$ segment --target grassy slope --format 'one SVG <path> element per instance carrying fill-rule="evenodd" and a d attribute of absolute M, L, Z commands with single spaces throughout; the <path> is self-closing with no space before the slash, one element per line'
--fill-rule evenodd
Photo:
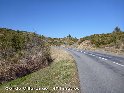
<path fill-rule="evenodd" d="M 78 93 L 79 91 L 78 89 L 74 90 L 66 90 L 62 91 L 61 89 L 52 89 L 55 87 L 74 88 L 79 88 L 79 83 L 78 79 L 77 70 L 74 60 L 66 51 L 58 49 L 52 48 L 52 49 L 51 53 L 53 58 L 55 59 L 53 63 L 50 66 L 33 73 L 29 75 L 17 79 L 0 86 L 0 93 L 31 93 Z M 33 91 L 29 90 L 24 91 L 23 89 L 17 91 L 15 90 L 5 90 L 5 87 L 20 87 L 20 88 L 24 87 L 41 88 L 48 88 L 48 90 L 31 90 Z"/>

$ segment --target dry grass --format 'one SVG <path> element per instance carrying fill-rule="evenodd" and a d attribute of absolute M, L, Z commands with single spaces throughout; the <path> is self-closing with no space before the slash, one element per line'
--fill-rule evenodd
<path fill-rule="evenodd" d="M 52 48 L 51 51 L 51 55 L 53 59 L 54 57 L 54 62 L 49 66 L 45 68 L 33 73 L 28 75 L 21 78 L 19 78 L 10 82 L 0 86 L 0 92 L 3 93 L 35 93 L 79 93 L 80 91 L 78 90 L 79 86 L 79 82 L 77 73 L 77 69 L 74 60 L 71 55 L 67 54 L 69 53 L 65 51 L 58 48 Z M 24 90 L 5 90 L 6 87 L 17 87 L 21 88 L 24 87 L 41 88 L 48 88 L 48 90 Z M 60 87 L 56 89 L 54 90 L 53 88 L 55 87 Z M 71 89 L 73 90 L 67 90 L 66 88 Z M 64 87 L 65 89 L 63 90 Z M 73 89 L 76 88 L 78 89 Z"/>
<path fill-rule="evenodd" d="M 62 61 L 60 60 L 65 60 L 74 61 L 73 57 L 66 51 L 65 51 L 58 47 L 59 48 L 54 48 L 53 46 L 51 50 L 51 54 L 52 60 L 53 58 L 55 62 Z"/>

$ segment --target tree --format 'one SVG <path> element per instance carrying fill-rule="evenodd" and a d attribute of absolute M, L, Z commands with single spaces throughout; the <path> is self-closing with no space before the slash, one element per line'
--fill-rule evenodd
<path fill-rule="evenodd" d="M 66 37 L 70 39 L 71 38 L 73 37 L 69 34 L 69 35 Z"/>
<path fill-rule="evenodd" d="M 115 28 L 113 32 L 114 33 L 121 32 L 120 28 L 118 26 L 116 27 Z"/>
<path fill-rule="evenodd" d="M 45 36 L 43 35 L 39 36 L 42 38 L 40 39 L 45 39 Z"/>

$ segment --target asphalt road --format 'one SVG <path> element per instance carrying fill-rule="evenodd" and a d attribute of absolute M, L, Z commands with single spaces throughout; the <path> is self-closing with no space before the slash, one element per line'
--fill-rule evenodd
<path fill-rule="evenodd" d="M 90 51 L 71 49 L 67 49 L 67 51 L 69 51 L 75 59 L 76 60 L 79 76 L 80 81 L 81 93 L 124 93 L 124 57 L 113 56 L 111 55 L 99 53 Z"/>

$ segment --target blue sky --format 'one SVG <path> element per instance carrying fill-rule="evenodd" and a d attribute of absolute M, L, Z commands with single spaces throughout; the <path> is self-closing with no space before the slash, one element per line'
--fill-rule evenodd
<path fill-rule="evenodd" d="M 70 34 L 73 36 L 78 38 L 86 36 L 93 34 L 102 33 L 107 33 L 112 32 L 115 27 L 118 26 L 124 31 L 124 0 L 0 0 L 0 27 L 4 27 L 13 29 L 17 30 L 32 31 L 37 33 L 40 34 L 51 37 L 64 37 Z"/>

